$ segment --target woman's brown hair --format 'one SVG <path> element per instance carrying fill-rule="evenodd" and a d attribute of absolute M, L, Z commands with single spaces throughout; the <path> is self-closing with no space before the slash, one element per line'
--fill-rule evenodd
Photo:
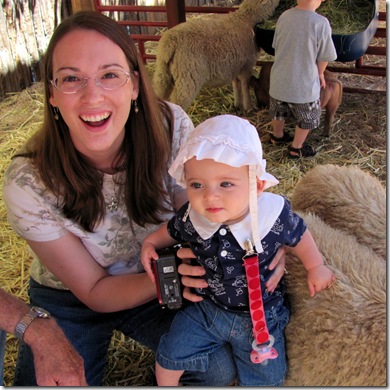
<path fill-rule="evenodd" d="M 121 48 L 129 62 L 130 68 L 139 73 L 139 93 L 137 101 L 139 112 L 132 109 L 125 126 L 125 138 L 121 149 L 115 159 L 113 169 L 125 171 L 125 182 L 121 184 L 130 221 L 143 226 L 148 223 L 161 223 L 161 213 L 166 211 L 167 194 L 164 186 L 163 179 L 171 151 L 172 131 L 172 113 L 168 106 L 156 98 L 147 73 L 134 43 L 125 29 L 112 19 L 94 11 L 84 11 L 75 14 L 63 21 L 55 30 L 49 44 L 44 58 L 45 64 L 45 75 L 44 79 L 45 93 L 44 121 L 42 127 L 29 141 L 26 146 L 26 152 L 20 155 L 31 157 L 39 172 L 41 178 L 48 189 L 61 199 L 59 204 L 65 216 L 79 224 L 87 231 L 93 231 L 94 227 L 103 219 L 105 211 L 105 203 L 102 191 L 103 175 L 92 166 L 74 147 L 66 124 L 60 114 L 58 120 L 55 119 L 53 109 L 49 102 L 50 94 L 50 81 L 53 76 L 52 62 L 54 49 L 59 41 L 67 34 L 75 30 L 93 30 L 107 37 Z"/>

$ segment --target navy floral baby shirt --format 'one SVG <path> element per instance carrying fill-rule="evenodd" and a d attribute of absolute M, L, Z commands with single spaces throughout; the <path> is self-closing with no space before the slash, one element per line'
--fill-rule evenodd
<path fill-rule="evenodd" d="M 232 310 L 249 310 L 248 303 L 248 295 L 246 277 L 242 259 L 245 253 L 231 232 L 228 226 L 222 224 L 214 235 L 205 240 L 201 238 L 194 228 L 189 217 L 183 221 L 188 208 L 187 202 L 168 223 L 168 231 L 173 238 L 182 243 L 189 243 L 198 261 L 207 270 L 204 278 L 210 287 L 203 289 L 197 289 L 197 294 L 207 296 L 220 306 Z M 268 266 L 272 261 L 278 249 L 282 246 L 295 246 L 300 240 L 306 229 L 306 225 L 301 217 L 292 211 L 290 202 L 284 198 L 284 205 L 280 214 L 271 229 L 262 240 L 263 252 L 259 254 L 260 273 L 264 307 L 266 311 L 282 301 L 286 290 L 283 277 L 273 293 L 268 293 L 265 288 L 265 283 L 271 275 L 273 271 L 268 270 Z"/>

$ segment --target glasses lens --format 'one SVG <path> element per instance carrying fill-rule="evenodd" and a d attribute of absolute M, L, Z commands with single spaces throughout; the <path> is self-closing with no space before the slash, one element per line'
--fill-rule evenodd
<path fill-rule="evenodd" d="M 106 70 L 99 72 L 97 76 L 96 75 L 96 79 L 99 85 L 103 88 L 107 90 L 114 90 L 122 86 L 128 81 L 128 77 L 129 77 L 127 73 L 121 70 L 115 70 L 117 69 L 113 70 Z"/>
<path fill-rule="evenodd" d="M 72 74 L 60 73 L 52 82 L 55 87 L 64 93 L 69 94 L 75 93 L 81 89 L 86 85 L 89 78 L 84 75 L 75 73 Z M 98 85 L 107 90 L 114 90 L 126 84 L 129 79 L 129 74 L 122 70 L 113 69 L 115 70 L 104 70 L 100 72 L 96 75 L 95 79 Z"/>
<path fill-rule="evenodd" d="M 56 88 L 65 93 L 74 93 L 81 89 L 85 85 L 86 79 L 82 75 L 74 74 L 61 74 L 55 79 L 54 80 L 54 84 Z"/>

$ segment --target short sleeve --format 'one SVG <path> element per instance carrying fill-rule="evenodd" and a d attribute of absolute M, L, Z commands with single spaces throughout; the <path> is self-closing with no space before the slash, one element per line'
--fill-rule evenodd
<path fill-rule="evenodd" d="M 60 238 L 68 233 L 59 219 L 59 210 L 54 202 L 54 197 L 47 193 L 38 177 L 32 167 L 28 159 L 19 157 L 13 160 L 6 172 L 4 177 L 3 194 L 3 199 L 6 206 L 8 222 L 15 231 L 18 234 L 26 239 L 37 241 L 50 241 Z"/>
<path fill-rule="evenodd" d="M 306 224 L 302 218 L 292 210 L 290 202 L 286 198 L 284 207 L 276 224 L 279 223 L 284 225 L 283 232 L 283 241 L 285 245 L 292 247 L 296 246 L 300 241 L 303 235 L 307 228 Z"/>
<path fill-rule="evenodd" d="M 173 114 L 174 122 L 172 148 L 172 154 L 168 164 L 167 171 L 175 159 L 178 153 L 181 146 L 187 139 L 191 133 L 194 129 L 194 126 L 191 120 L 185 111 L 181 107 L 177 105 L 172 103 L 167 103 L 171 109 Z M 182 193 L 185 189 L 180 186 L 176 184 L 176 180 L 171 177 L 167 172 L 166 175 L 166 179 L 168 184 L 168 188 L 170 192 L 173 200 L 177 195 Z"/>

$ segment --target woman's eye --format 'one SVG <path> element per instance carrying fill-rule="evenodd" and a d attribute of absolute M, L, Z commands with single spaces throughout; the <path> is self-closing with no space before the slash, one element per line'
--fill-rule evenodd
<path fill-rule="evenodd" d="M 67 83 L 78 82 L 82 79 L 79 76 L 75 75 L 69 75 L 65 76 L 62 80 L 62 83 Z"/>
<path fill-rule="evenodd" d="M 101 75 L 101 79 L 109 79 L 118 78 L 118 74 L 116 72 L 112 71 L 108 72 L 107 72 Z"/>

